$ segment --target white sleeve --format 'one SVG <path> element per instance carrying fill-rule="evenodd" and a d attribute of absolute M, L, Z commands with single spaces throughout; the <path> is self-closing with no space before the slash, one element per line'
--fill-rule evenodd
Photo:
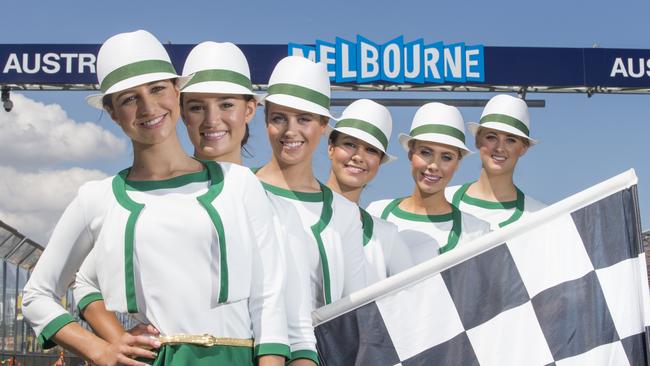
<path fill-rule="evenodd" d="M 366 258 L 363 247 L 363 240 L 362 225 L 359 216 L 359 211 L 356 205 L 351 205 L 349 211 L 345 205 L 346 215 L 351 217 L 345 218 L 348 224 L 345 230 L 341 233 L 342 237 L 344 257 L 344 283 L 342 295 L 344 297 L 354 292 L 367 286 L 366 269 L 369 265 Z"/>
<path fill-rule="evenodd" d="M 76 275 L 75 282 L 73 286 L 73 294 L 80 316 L 83 314 L 83 310 L 91 303 L 103 299 L 99 286 L 97 276 L 95 256 L 96 251 L 92 250 L 85 259 Z"/>
<path fill-rule="evenodd" d="M 375 201 L 370 203 L 366 208 L 366 210 L 369 214 L 378 218 L 381 218 L 381 215 L 386 206 L 385 201 L 387 200 L 382 200 L 378 201 Z"/>
<path fill-rule="evenodd" d="M 93 240 L 85 214 L 84 205 L 79 194 L 67 207 L 55 228 L 48 244 L 35 267 L 31 276 L 24 289 L 22 308 L 25 317 L 38 335 L 38 340 L 46 348 L 56 345 L 49 339 L 64 326 L 74 320 L 70 314 L 61 306 L 60 300 L 65 294 L 82 262 L 92 248 Z"/>
<path fill-rule="evenodd" d="M 243 203 L 252 233 L 255 241 L 252 245 L 252 270 L 251 287 L 249 301 L 249 309 L 255 341 L 255 357 L 267 354 L 280 355 L 288 358 L 290 356 L 288 342 L 284 297 L 285 271 L 282 255 L 279 247 L 272 217 L 272 208 L 261 184 L 253 174 L 248 171 L 249 175 L 244 176 L 245 184 L 242 191 Z"/>
<path fill-rule="evenodd" d="M 278 240 L 283 253 L 286 269 L 286 282 L 285 299 L 288 333 L 291 355 L 291 360 L 302 358 L 310 359 L 317 363 L 316 337 L 315 338 L 311 315 L 312 309 L 310 281 L 309 271 L 303 258 L 306 258 L 305 245 L 310 240 L 306 235 L 305 231 L 300 227 L 296 227 L 292 230 L 287 228 L 287 223 L 295 223 L 300 221 L 295 209 L 281 200 L 271 200 L 274 210 L 274 219 L 278 235 Z"/>
<path fill-rule="evenodd" d="M 409 250 L 405 243 L 398 233 L 397 226 L 391 225 L 395 230 L 391 230 L 390 241 L 391 245 L 390 252 L 386 254 L 388 255 L 387 265 L 388 275 L 392 276 L 413 266 L 414 263 Z"/>

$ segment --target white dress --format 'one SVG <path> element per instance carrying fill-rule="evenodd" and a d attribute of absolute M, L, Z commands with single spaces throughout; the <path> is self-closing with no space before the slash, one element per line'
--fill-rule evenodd
<path fill-rule="evenodd" d="M 365 210 L 360 208 L 363 233 L 363 238 L 364 252 L 369 265 L 368 270 L 367 277 L 369 284 L 386 278 L 411 267 L 413 264 L 408 248 L 399 235 L 397 226 L 395 224 L 371 215 Z"/>
<path fill-rule="evenodd" d="M 300 228 L 310 240 L 305 243 L 304 259 L 306 274 L 310 280 L 311 288 L 311 304 L 312 310 L 335 301 L 367 285 L 366 276 L 366 262 L 363 250 L 361 225 L 358 208 L 355 204 L 321 184 L 321 192 L 310 193 L 293 191 L 263 183 L 272 201 L 279 200 L 289 204 L 296 211 L 299 222 L 287 223 L 287 228 L 290 224 Z"/>
<path fill-rule="evenodd" d="M 272 208 L 257 178 L 246 168 L 237 165 L 207 162 L 204 171 L 162 181 L 146 182 L 131 182 L 126 180 L 127 170 L 114 177 L 84 184 L 61 218 L 24 291 L 23 312 L 42 342 L 51 345 L 50 338 L 62 327 L 74 319 L 61 306 L 58 300 L 65 292 L 83 261 L 83 267 L 77 276 L 77 283 L 88 284 L 75 289 L 75 297 L 82 302 L 98 295 L 91 290 L 100 288 L 107 310 L 131 313 L 137 320 L 154 325 L 163 335 L 207 333 L 219 337 L 255 339 L 255 355 L 278 354 L 289 357 L 284 296 L 285 271 L 278 271 L 284 264 L 272 218 Z"/>
<path fill-rule="evenodd" d="M 546 205 L 524 194 L 521 190 L 517 189 L 517 198 L 515 201 L 503 202 L 497 202 L 482 200 L 469 196 L 466 192 L 467 188 L 473 183 L 466 183 L 468 184 L 449 187 L 446 188 L 445 193 L 446 198 L 462 211 L 470 214 L 489 223 L 492 231 L 505 226 L 526 216 L 533 212 L 538 211 L 547 206 Z"/>
<path fill-rule="evenodd" d="M 441 215 L 423 215 L 406 212 L 398 207 L 402 199 L 386 199 L 370 203 L 367 209 L 370 214 L 380 217 L 397 225 L 400 236 L 409 249 L 411 257 L 415 265 L 435 257 L 458 246 L 463 245 L 489 231 L 489 225 L 485 222 L 459 211 L 452 206 L 452 213 Z"/>

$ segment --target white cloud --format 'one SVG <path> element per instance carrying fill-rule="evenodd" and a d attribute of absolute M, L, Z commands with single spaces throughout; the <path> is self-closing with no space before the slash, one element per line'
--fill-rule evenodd
<path fill-rule="evenodd" d="M 85 182 L 105 178 L 106 174 L 98 170 L 91 170 L 79 168 L 72 168 L 64 170 L 42 170 L 35 172 L 21 172 L 12 167 L 0 166 L 0 219 L 20 232 L 44 246 L 54 226 L 65 208 L 74 197 L 79 187 Z"/>
<path fill-rule="evenodd" d="M 98 158 L 115 157 L 123 155 L 126 151 L 126 141 L 118 137 L 94 123 L 90 122 L 77 122 L 69 118 L 66 112 L 57 104 L 46 105 L 28 98 L 20 94 L 12 94 L 11 98 L 14 103 L 14 109 L 8 113 L 4 112 L 0 113 L 0 165 L 21 165 L 36 166 L 50 163 L 90 161 Z"/>

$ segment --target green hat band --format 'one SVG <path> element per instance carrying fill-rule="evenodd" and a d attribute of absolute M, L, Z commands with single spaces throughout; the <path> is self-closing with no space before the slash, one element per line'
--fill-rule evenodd
<path fill-rule="evenodd" d="M 380 142 L 384 149 L 384 151 L 387 150 L 388 139 L 384 133 L 379 128 L 372 124 L 368 122 L 362 120 L 356 119 L 343 119 L 336 123 L 335 128 L 340 128 L 344 127 L 355 128 L 365 132 L 369 134 L 375 138 Z"/>
<path fill-rule="evenodd" d="M 217 69 L 212 69 L 210 70 L 203 70 L 198 72 L 194 74 L 190 81 L 184 86 L 184 89 L 191 85 L 203 82 L 220 81 L 233 83 L 241 86 L 247 89 L 252 91 L 252 83 L 250 79 L 244 75 L 231 70 Z"/>
<path fill-rule="evenodd" d="M 456 128 L 450 126 L 437 124 L 426 124 L 415 128 L 410 132 L 410 136 L 414 138 L 419 135 L 429 133 L 444 134 L 458 139 L 464 143 L 465 139 L 465 134 L 460 130 Z"/>
<path fill-rule="evenodd" d="M 494 122 L 503 123 L 513 127 L 521 131 L 527 136 L 529 136 L 529 129 L 524 123 L 517 119 L 513 117 L 507 115 L 501 114 L 488 114 L 481 118 L 479 123 L 481 124 L 489 122 Z"/>
<path fill-rule="evenodd" d="M 321 93 L 311 89 L 297 85 L 291 84 L 275 84 L 270 86 L 267 91 L 269 96 L 276 94 L 283 94 L 292 96 L 300 98 L 309 101 L 329 110 L 330 106 L 330 98 L 327 96 Z"/>
<path fill-rule="evenodd" d="M 145 60 L 122 66 L 109 73 L 102 81 L 100 87 L 101 91 L 104 93 L 117 83 L 132 77 L 154 73 L 166 73 L 177 74 L 170 62 L 161 60 Z"/>

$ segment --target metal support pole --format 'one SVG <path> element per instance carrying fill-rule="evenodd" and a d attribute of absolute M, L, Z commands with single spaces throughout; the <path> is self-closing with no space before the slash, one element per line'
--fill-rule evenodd
<path fill-rule="evenodd" d="M 413 99 L 391 98 L 373 98 L 374 101 L 388 107 L 419 107 L 427 103 L 434 102 L 438 102 L 457 107 L 484 107 L 490 99 L 427 99 L 421 98 Z M 356 98 L 334 98 L 331 102 L 331 106 L 347 106 L 358 99 Z M 545 107 L 545 100 L 525 100 L 529 107 L 534 108 L 541 108 Z"/>

